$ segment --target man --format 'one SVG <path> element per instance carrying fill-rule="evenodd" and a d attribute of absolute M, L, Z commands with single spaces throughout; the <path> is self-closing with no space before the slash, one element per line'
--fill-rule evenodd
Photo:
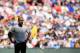
<path fill-rule="evenodd" d="M 14 43 L 15 51 L 15 53 L 20 53 L 18 52 L 25 53 L 26 53 L 26 43 L 29 37 L 29 34 L 27 30 L 25 30 L 27 29 L 23 27 L 23 19 L 24 18 L 20 17 L 18 19 L 18 26 L 16 26 L 12 27 L 8 34 L 8 36 L 11 42 Z"/>

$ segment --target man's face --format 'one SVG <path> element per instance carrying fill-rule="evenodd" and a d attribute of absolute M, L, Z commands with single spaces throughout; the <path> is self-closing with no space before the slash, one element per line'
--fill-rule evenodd
<path fill-rule="evenodd" d="M 19 19 L 18 22 L 18 24 L 21 28 L 23 24 L 23 19 Z"/>

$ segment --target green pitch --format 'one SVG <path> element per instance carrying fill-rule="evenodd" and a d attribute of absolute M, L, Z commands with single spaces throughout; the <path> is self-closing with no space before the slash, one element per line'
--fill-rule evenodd
<path fill-rule="evenodd" d="M 66 50 L 66 48 L 54 49 L 42 49 L 38 48 L 34 48 L 32 49 L 28 49 L 27 48 L 26 53 L 80 53 L 80 49 L 71 49 L 67 48 Z M 4 49 L 0 49 L 0 53 L 14 53 L 14 49 L 6 48 L 2 48 Z"/>

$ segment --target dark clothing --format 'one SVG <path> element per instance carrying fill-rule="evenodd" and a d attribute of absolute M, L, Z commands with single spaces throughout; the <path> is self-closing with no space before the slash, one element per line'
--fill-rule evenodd
<path fill-rule="evenodd" d="M 19 52 L 23 53 L 26 53 L 26 42 L 21 42 L 23 43 L 19 43 L 15 44 L 15 53 L 21 53 Z"/>

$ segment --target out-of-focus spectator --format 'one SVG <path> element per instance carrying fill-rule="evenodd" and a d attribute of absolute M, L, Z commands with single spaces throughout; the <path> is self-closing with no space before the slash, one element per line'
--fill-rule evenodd
<path fill-rule="evenodd" d="M 26 44 L 27 44 L 28 48 L 33 48 L 37 47 L 44 48 L 60 48 L 64 47 L 69 48 L 80 48 L 79 42 L 80 34 L 80 20 L 79 22 L 80 18 L 80 0 L 23 0 L 25 1 L 21 0 L 0 0 L 0 47 L 2 48 L 7 47 L 11 47 L 15 46 L 11 43 L 9 41 L 7 38 L 8 31 L 9 31 L 12 26 L 17 26 L 18 16 L 21 16 L 24 20 L 24 27 L 28 28 L 28 31 L 30 31 L 31 36 Z M 58 39 L 55 38 L 57 37 Z"/>
<path fill-rule="evenodd" d="M 79 43 L 80 39 L 76 41 L 75 46 L 75 48 L 80 48 L 80 41 Z"/>

